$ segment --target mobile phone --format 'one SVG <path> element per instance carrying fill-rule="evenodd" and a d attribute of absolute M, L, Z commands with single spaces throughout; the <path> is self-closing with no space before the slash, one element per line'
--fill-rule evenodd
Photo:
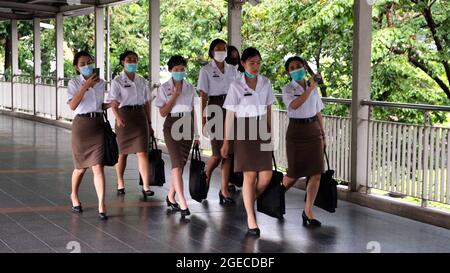
<path fill-rule="evenodd" d="M 98 76 L 96 77 L 100 77 L 100 69 L 98 68 L 94 68 L 93 70 L 93 74 L 94 73 Z"/>

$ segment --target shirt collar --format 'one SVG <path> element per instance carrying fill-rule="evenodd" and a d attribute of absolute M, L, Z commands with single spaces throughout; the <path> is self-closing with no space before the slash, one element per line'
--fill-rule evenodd
<path fill-rule="evenodd" d="M 80 74 L 79 77 L 79 81 L 80 79 L 81 84 L 83 84 L 87 81 L 86 80 L 83 75 Z"/>
<path fill-rule="evenodd" d="M 260 87 L 262 86 L 262 81 L 263 79 L 261 75 L 259 73 L 257 76 L 257 82 L 256 87 L 254 91 L 256 92 L 259 88 Z M 240 80 L 244 86 L 249 88 L 251 89 L 247 84 L 245 80 L 245 73 L 242 73 L 240 77 Z"/>
<path fill-rule="evenodd" d="M 137 74 L 135 74 L 135 76 L 134 81 L 128 78 L 128 77 L 124 71 L 122 71 L 120 75 L 121 75 L 121 79 L 124 81 L 135 82 L 137 77 Z"/>
<path fill-rule="evenodd" d="M 294 88 L 295 89 L 301 88 L 299 89 L 302 90 L 303 90 L 303 88 L 297 81 L 293 80 L 292 81 L 291 83 Z"/>

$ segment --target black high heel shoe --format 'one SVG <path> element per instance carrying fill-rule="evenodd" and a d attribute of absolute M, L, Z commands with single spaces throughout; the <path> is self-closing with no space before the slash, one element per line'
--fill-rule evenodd
<path fill-rule="evenodd" d="M 154 194 L 154 192 L 150 190 L 145 191 L 143 188 L 142 191 L 144 199 L 145 199 L 150 196 L 153 196 Z"/>
<path fill-rule="evenodd" d="M 189 208 L 185 208 L 187 209 L 182 210 L 184 209 L 180 209 L 181 215 L 183 217 L 190 215 L 190 213 Z"/>
<path fill-rule="evenodd" d="M 260 235 L 260 229 L 258 228 L 254 228 L 252 229 L 248 228 L 247 235 L 259 237 Z"/>
<path fill-rule="evenodd" d="M 102 212 L 103 213 L 99 212 L 98 215 L 101 220 L 107 220 L 108 219 L 108 215 L 107 217 L 106 213 Z"/>
<path fill-rule="evenodd" d="M 219 195 L 219 200 L 220 204 L 233 204 L 235 203 L 234 199 L 233 199 L 230 197 L 225 197 L 220 190 Z"/>
<path fill-rule="evenodd" d="M 303 221 L 303 225 L 306 226 L 308 224 L 315 227 L 319 227 L 321 226 L 321 222 L 315 219 L 312 219 L 308 218 L 305 212 L 306 211 L 303 211 L 302 216 Z"/>
<path fill-rule="evenodd" d="M 72 206 L 72 212 L 78 213 L 82 213 L 83 211 L 81 203 L 77 206 Z"/>
<path fill-rule="evenodd" d="M 117 189 L 117 195 L 125 195 L 125 188 L 121 188 L 123 189 Z"/>
<path fill-rule="evenodd" d="M 168 207 L 175 211 L 181 210 L 180 209 L 180 208 L 178 204 L 179 203 L 174 202 L 176 203 L 172 203 L 169 199 L 167 195 L 166 197 L 166 202 Z"/>

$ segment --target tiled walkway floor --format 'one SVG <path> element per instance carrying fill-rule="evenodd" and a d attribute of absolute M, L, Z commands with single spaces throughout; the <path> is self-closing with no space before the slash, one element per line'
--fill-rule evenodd
<path fill-rule="evenodd" d="M 140 194 L 135 156 L 130 156 L 126 173 L 126 186 L 127 194 L 123 197 L 116 196 L 115 173 L 111 167 L 106 167 L 107 185 L 107 202 L 110 219 L 105 222 L 98 220 L 96 200 L 91 171 L 87 173 L 80 190 L 80 196 L 85 211 L 82 215 L 72 214 L 70 210 L 70 177 L 73 167 L 70 145 L 70 131 L 43 124 L 0 115 L 0 252 L 70 252 L 72 241 L 80 244 L 81 252 L 368 252 L 368 242 L 375 241 L 380 244 L 381 252 L 450 252 L 450 231 L 440 228 L 341 201 L 337 212 L 332 214 L 316 209 L 316 216 L 325 224 L 319 229 L 303 228 L 300 215 L 303 207 L 304 192 L 296 189 L 289 191 L 286 196 L 287 212 L 283 222 L 262 214 L 257 215 L 262 234 L 259 239 L 245 238 L 246 228 L 245 215 L 240 190 L 233 195 L 237 200 L 236 205 L 224 207 L 218 204 L 219 174 L 218 169 L 214 174 L 208 200 L 201 204 L 189 199 L 189 205 L 192 215 L 183 221 L 178 214 L 168 213 L 164 202 L 168 189 L 168 182 L 162 188 L 155 188 L 155 197 L 144 201 Z M 166 155 L 166 177 L 169 178 L 170 161 Z M 188 170 L 184 173 L 187 182 Z M 186 186 L 185 193 L 189 194 Z"/>

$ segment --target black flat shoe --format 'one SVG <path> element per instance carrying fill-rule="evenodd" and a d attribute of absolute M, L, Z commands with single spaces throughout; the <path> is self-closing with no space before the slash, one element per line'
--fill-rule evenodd
<path fill-rule="evenodd" d="M 123 189 L 117 189 L 117 194 L 120 195 L 124 195 L 125 193 L 125 188 L 121 188 Z"/>
<path fill-rule="evenodd" d="M 321 226 L 321 222 L 315 219 L 309 219 L 306 214 L 305 211 L 303 211 L 302 216 L 303 221 L 303 225 L 305 226 L 309 224 L 310 226 L 319 227 Z"/>
<path fill-rule="evenodd" d="M 248 228 L 247 235 L 259 237 L 260 235 L 260 229 L 258 228 L 254 228 L 252 229 Z"/>
<path fill-rule="evenodd" d="M 225 197 L 220 190 L 219 195 L 219 203 L 222 204 L 233 204 L 236 202 L 230 197 Z"/>
<path fill-rule="evenodd" d="M 187 209 L 182 210 L 184 209 L 180 209 L 181 215 L 182 217 L 190 215 L 190 213 L 189 208 L 185 208 Z"/>
<path fill-rule="evenodd" d="M 179 205 L 175 202 L 176 203 L 172 203 L 169 199 L 167 195 L 166 198 L 166 202 L 168 207 L 175 211 L 181 210 L 180 209 Z"/>
<path fill-rule="evenodd" d="M 107 213 L 100 213 L 100 211 L 98 215 L 101 220 L 107 220 L 108 218 L 109 217 L 105 214 Z"/>
<path fill-rule="evenodd" d="M 150 190 L 145 191 L 144 188 L 142 191 L 144 199 L 145 199 L 150 196 L 154 196 L 154 192 Z"/>
<path fill-rule="evenodd" d="M 82 213 L 83 211 L 81 204 L 81 203 L 77 206 L 72 206 L 72 212 L 78 213 Z"/>

